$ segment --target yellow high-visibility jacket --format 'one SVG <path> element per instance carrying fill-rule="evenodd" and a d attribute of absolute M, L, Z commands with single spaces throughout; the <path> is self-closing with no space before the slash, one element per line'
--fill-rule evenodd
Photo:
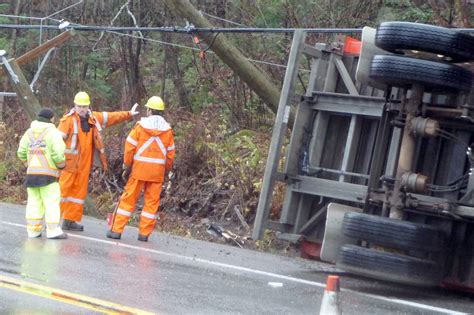
<path fill-rule="evenodd" d="M 32 122 L 30 127 L 21 138 L 17 152 L 17 155 L 20 160 L 27 163 L 27 175 L 44 175 L 59 178 L 59 172 L 58 168 L 63 168 L 65 165 L 65 144 L 60 133 L 56 128 L 54 124 L 35 120 Z"/>

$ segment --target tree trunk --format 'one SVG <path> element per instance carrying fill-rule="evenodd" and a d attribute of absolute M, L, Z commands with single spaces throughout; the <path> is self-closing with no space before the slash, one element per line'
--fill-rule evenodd
<path fill-rule="evenodd" d="M 184 75 L 179 66 L 179 54 L 177 49 L 173 46 L 168 46 L 164 49 L 166 50 L 165 57 L 168 64 L 168 68 L 172 77 L 172 80 L 177 92 L 178 99 L 180 104 L 179 105 L 184 107 L 192 113 L 192 108 L 190 100 L 189 101 L 188 90 L 183 81 L 183 77 Z M 171 35 L 170 33 L 164 33 L 163 36 L 165 42 L 172 42 Z"/>
<path fill-rule="evenodd" d="M 122 97 L 122 104 L 131 104 L 135 102 L 138 102 L 143 94 L 144 88 L 140 78 L 139 63 L 139 59 L 141 48 L 141 39 L 135 39 L 131 37 L 121 38 L 121 50 L 122 68 L 125 73 L 125 84 Z M 134 41 L 136 41 L 136 47 L 134 47 Z"/>
<path fill-rule="evenodd" d="M 459 19 L 462 27 L 466 28 L 470 28 L 472 27 L 471 18 L 471 7 L 473 6 L 472 2 L 471 2 L 467 0 L 459 0 L 460 17 Z"/>
<path fill-rule="evenodd" d="M 123 48 L 123 63 L 127 79 L 127 85 L 125 89 L 125 93 L 122 97 L 122 103 L 127 105 L 139 102 L 145 93 L 145 88 L 142 81 L 140 71 L 140 57 L 142 45 L 142 40 L 138 38 L 128 37 L 123 40 L 122 50 Z M 130 10 L 134 11 L 133 12 L 138 26 L 141 22 L 141 12 L 140 1 L 132 2 Z M 133 25 L 132 20 L 130 20 L 131 25 Z"/>
<path fill-rule="evenodd" d="M 226 18 L 226 0 L 216 0 L 216 16 L 217 16 L 224 19 Z"/>
<path fill-rule="evenodd" d="M 442 7 L 438 4 L 437 0 L 428 0 L 428 3 L 431 7 L 440 25 L 446 27 L 450 25 L 450 24 L 449 20 L 444 17 L 443 15 L 444 11 L 449 9 L 445 2 L 443 1 Z"/>
<path fill-rule="evenodd" d="M 280 94 L 279 89 L 272 82 L 267 79 L 267 75 L 262 72 L 246 59 L 244 55 L 233 45 L 229 42 L 223 34 L 202 33 L 200 36 L 220 58 L 224 62 L 246 83 L 271 109 L 275 113 L 277 113 Z M 174 15 L 179 16 L 187 20 L 196 27 L 205 28 L 211 28 L 213 27 L 205 18 L 204 19 L 188 0 L 165 0 L 167 6 L 172 11 Z M 290 118 L 289 125 L 292 125 L 293 119 L 293 114 Z"/>
<path fill-rule="evenodd" d="M 14 28 L 12 35 L 10 45 L 10 49 L 9 53 L 11 56 L 15 56 L 16 54 L 16 48 L 17 38 L 19 30 L 15 29 Z M 21 0 L 12 0 L 15 4 L 13 14 L 17 16 L 19 15 Z M 20 24 L 19 20 L 18 18 L 14 18 L 16 19 L 14 20 L 16 24 Z M 13 7 L 13 3 L 12 2 L 12 5 Z"/>
<path fill-rule="evenodd" d="M 164 57 L 162 69 L 161 68 L 162 73 L 162 77 L 161 90 L 160 94 L 166 105 L 167 101 L 166 88 L 166 80 L 168 64 L 168 61 L 170 53 L 168 47 L 169 46 L 165 46 L 164 53 Z M 166 33 L 162 33 L 162 41 L 167 41 L 165 37 Z"/>

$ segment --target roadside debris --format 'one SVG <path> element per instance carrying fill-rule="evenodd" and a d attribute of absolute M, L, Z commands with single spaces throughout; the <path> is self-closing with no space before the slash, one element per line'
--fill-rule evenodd
<path fill-rule="evenodd" d="M 212 223 L 207 219 L 203 219 L 202 222 L 207 228 L 206 232 L 211 235 L 212 235 L 216 237 L 222 237 L 229 243 L 234 244 L 242 248 L 244 244 L 244 240 L 241 236 L 237 235 L 230 231 L 225 229 L 218 225 L 214 223 Z"/>

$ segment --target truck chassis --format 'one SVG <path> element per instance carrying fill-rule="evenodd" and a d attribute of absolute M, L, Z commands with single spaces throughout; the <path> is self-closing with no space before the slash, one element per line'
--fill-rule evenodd
<path fill-rule="evenodd" d="M 474 37 L 454 30 L 416 23 L 385 22 L 376 29 L 364 28 L 360 55 L 348 54 L 349 49 L 325 44 L 307 45 L 305 31 L 295 31 L 272 137 L 253 233 L 255 239 L 262 239 L 265 229 L 277 231 L 280 238 L 295 242 L 309 242 L 322 244 L 320 259 L 335 263 L 340 268 L 352 273 L 383 280 L 416 285 L 442 285 L 474 290 L 474 171 L 474 158 L 471 153 L 472 134 L 474 123 L 471 113 L 473 108 L 472 73 L 466 63 L 474 59 Z M 268 219 L 276 182 L 282 182 L 286 189 L 282 210 L 278 220 Z M 298 97 L 295 87 L 303 56 L 307 57 L 311 67 L 305 93 Z M 296 106 L 296 117 L 288 140 L 290 113 Z"/>

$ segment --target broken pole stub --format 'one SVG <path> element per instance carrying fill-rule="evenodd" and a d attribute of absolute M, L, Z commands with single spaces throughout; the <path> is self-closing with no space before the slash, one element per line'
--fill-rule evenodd
<path fill-rule="evenodd" d="M 15 81 L 7 70 L 5 64 L 3 64 L 4 70 L 8 73 L 8 77 L 12 86 L 18 97 L 18 99 L 21 104 L 25 109 L 30 119 L 34 120 L 41 108 L 41 106 L 38 100 L 32 91 L 21 69 L 18 64 L 15 60 L 10 60 L 9 63 L 13 71 L 19 79 Z"/>

